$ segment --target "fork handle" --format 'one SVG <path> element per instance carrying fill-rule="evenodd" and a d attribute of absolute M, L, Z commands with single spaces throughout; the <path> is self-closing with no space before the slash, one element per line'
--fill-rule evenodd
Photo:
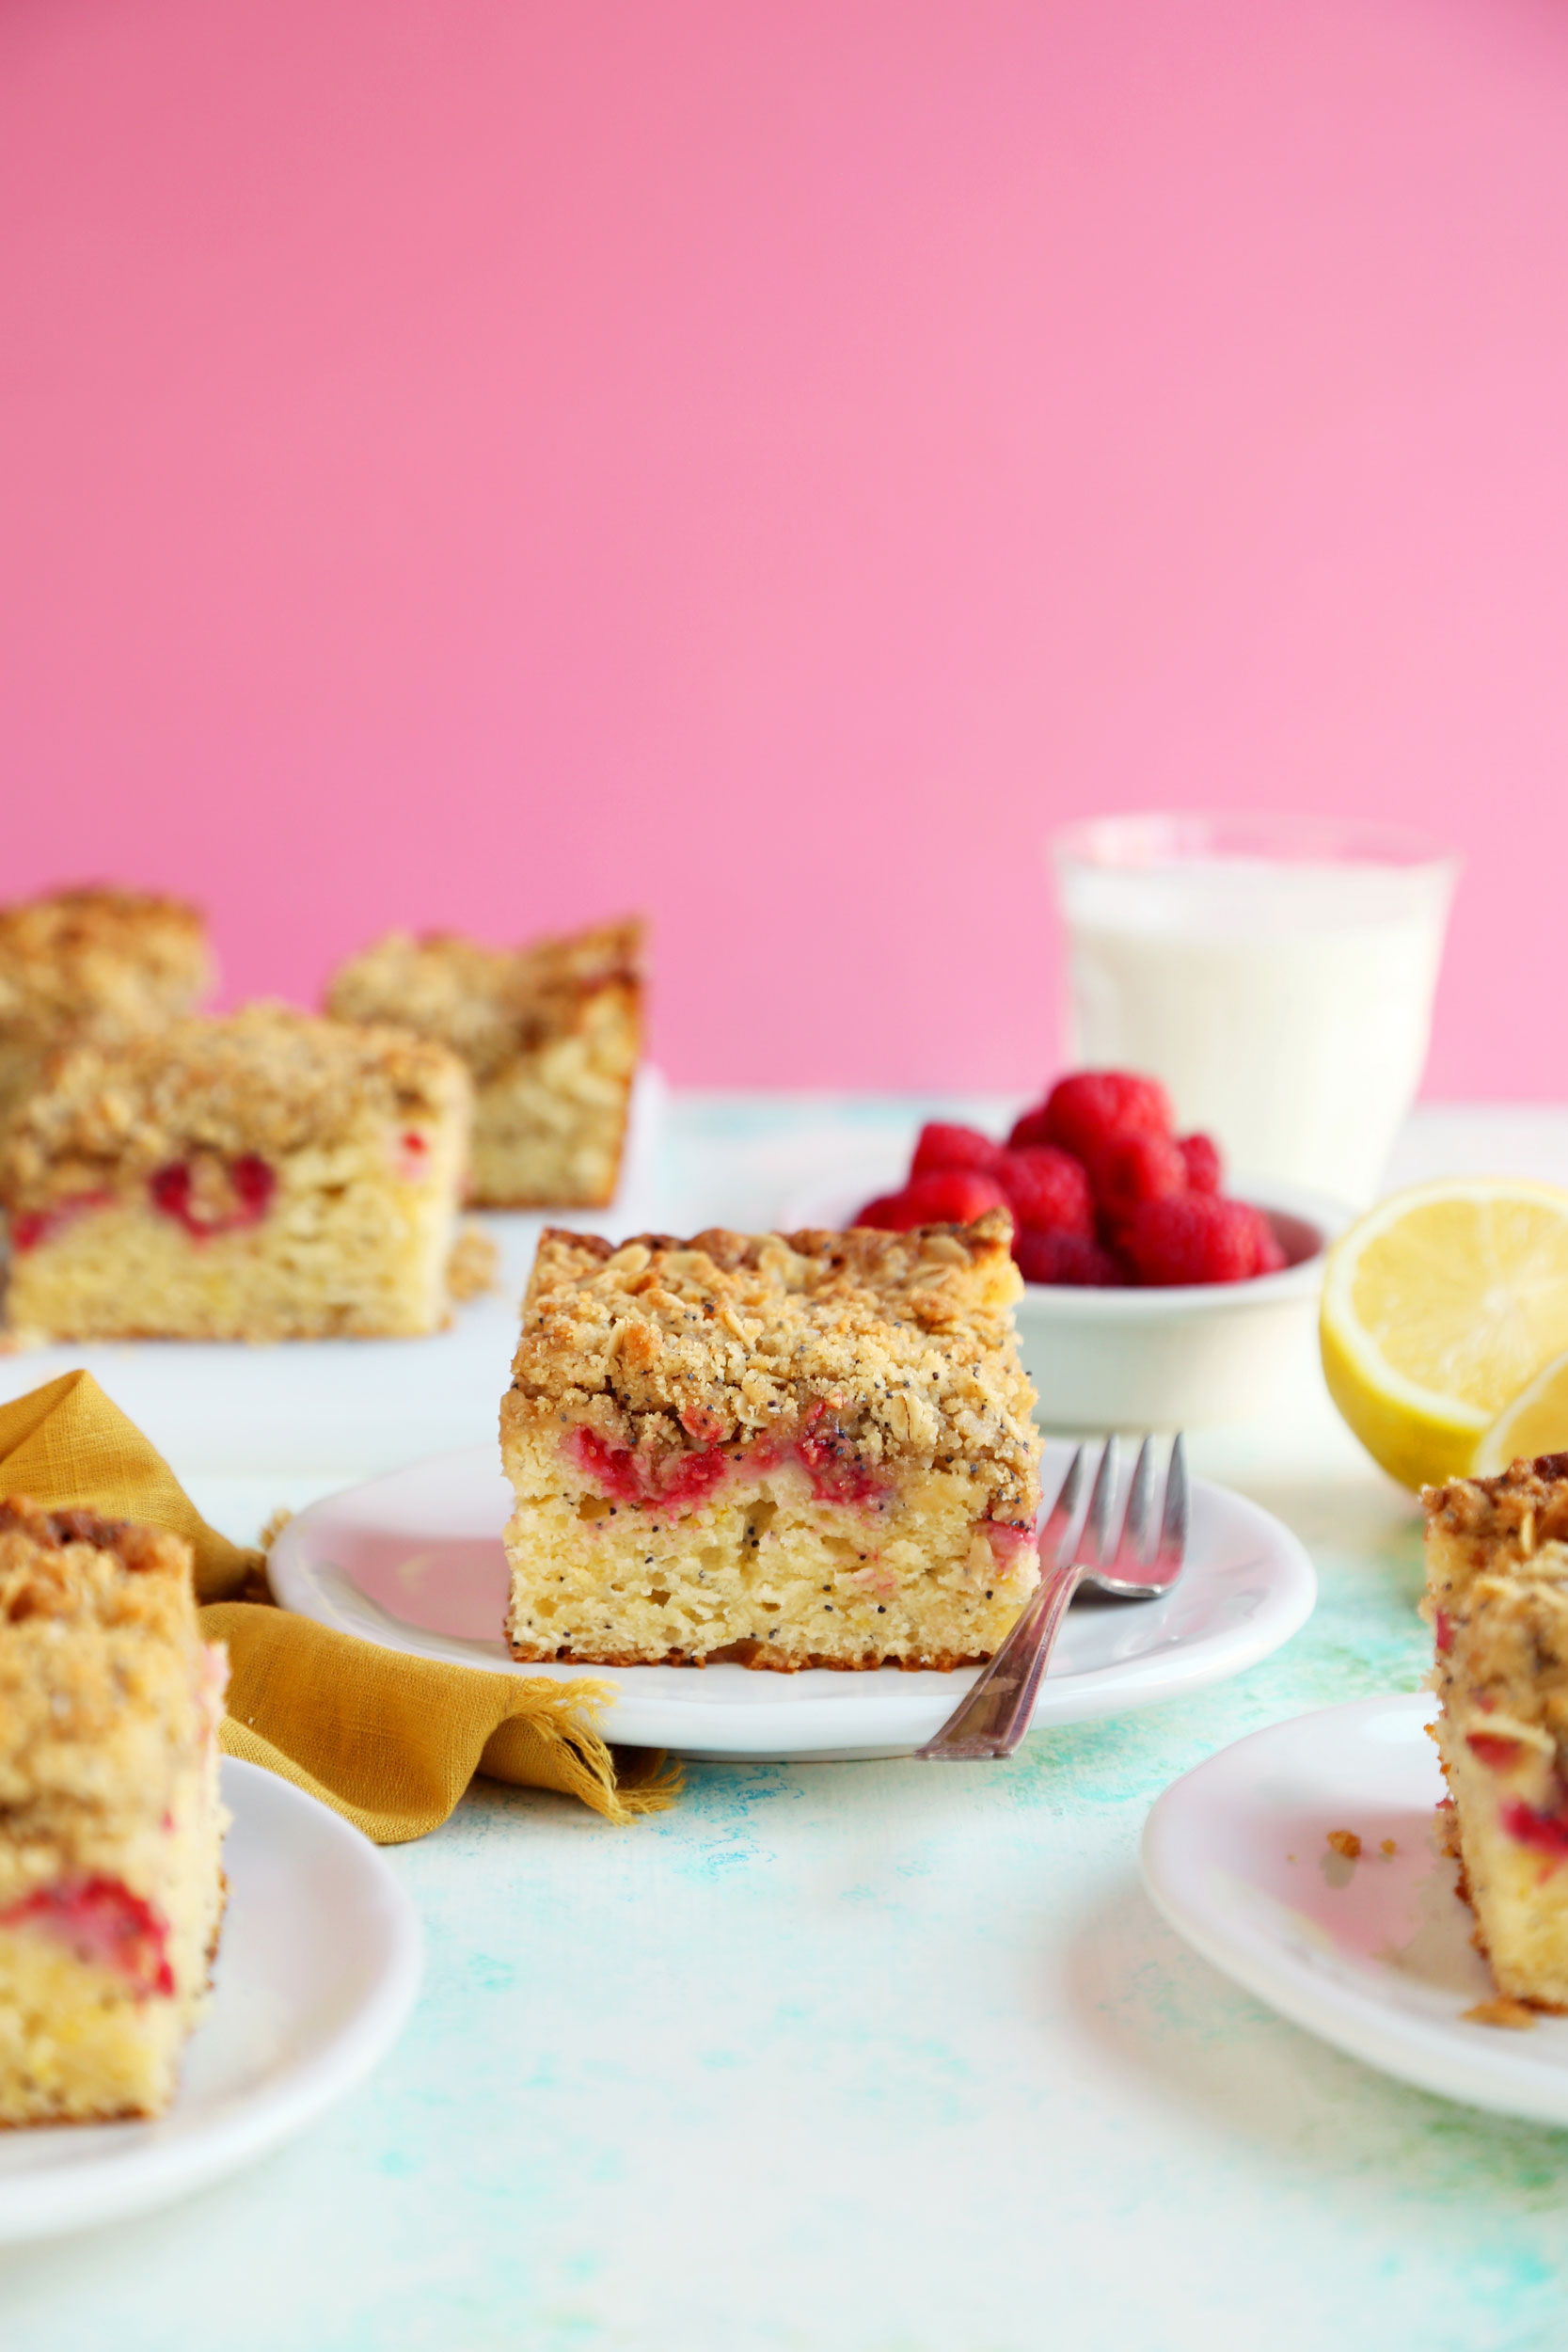
<path fill-rule="evenodd" d="M 1071 1561 L 1045 1574 L 1026 1608 L 965 1699 L 933 1739 L 914 1753 L 922 1760 L 966 1760 L 1011 1756 L 1018 1748 L 1027 1730 L 1040 1684 L 1072 1597 L 1085 1570 Z"/>

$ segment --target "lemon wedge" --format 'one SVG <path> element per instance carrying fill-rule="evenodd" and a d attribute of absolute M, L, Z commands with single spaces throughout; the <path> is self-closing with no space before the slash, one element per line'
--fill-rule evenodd
<path fill-rule="evenodd" d="M 1497 1419 L 1477 1446 L 1472 1466 L 1475 1476 L 1489 1476 L 1503 1473 L 1515 1458 L 1533 1459 L 1544 1454 L 1568 1450 L 1568 1351 L 1552 1359 Z"/>
<path fill-rule="evenodd" d="M 1322 1359 L 1329 1391 L 1348 1424 L 1382 1467 L 1411 1487 L 1470 1472 L 1482 1438 L 1568 1345 L 1568 1190 L 1523 1180 L 1465 1178 L 1421 1185 L 1388 1198 L 1341 1237 L 1327 1261 L 1321 1320 Z"/>

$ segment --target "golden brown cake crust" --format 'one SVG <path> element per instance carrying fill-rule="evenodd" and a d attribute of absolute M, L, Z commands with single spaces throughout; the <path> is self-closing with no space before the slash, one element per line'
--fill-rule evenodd
<path fill-rule="evenodd" d="M 84 1506 L 48 1511 L 22 1494 L 0 1499 L 0 1545 L 9 1538 L 21 1537 L 24 1555 L 72 1553 L 81 1549 L 114 1556 L 130 1575 L 180 1580 L 190 1573 L 190 1548 L 172 1533 L 137 1522 L 107 1518 Z M 12 1610 L 12 1616 L 30 1613 L 31 1610 Z"/>
<path fill-rule="evenodd" d="M 134 1626 L 144 1630 L 170 1633 L 195 1629 L 191 1547 L 170 1532 L 130 1521 L 111 1520 L 85 1508 L 45 1512 L 24 1495 L 0 1501 L 0 1625 L 13 1629 L 40 1619 L 61 1625 Z M 0 1726 L 9 1710 L 0 1703 Z M 0 1648 L 0 1661 L 11 1653 Z"/>
<path fill-rule="evenodd" d="M 73 1198 L 137 1184 L 156 1169 L 196 1152 L 276 1158 L 309 1146 L 330 1147 L 359 1130 L 368 1115 L 411 1121 L 441 1118 L 467 1100 L 468 1079 L 459 1060 L 443 1048 L 393 1030 L 335 1023 L 279 1005 L 257 1004 L 227 1018 L 191 1019 L 119 1047 L 75 1047 L 53 1065 L 46 1086 L 22 1106 L 0 1149 L 0 1200 L 11 1210 L 39 1210 Z"/>
<path fill-rule="evenodd" d="M 1438 1621 L 1438 1659 L 1432 1681 L 1448 1702 L 1459 1679 L 1470 1700 L 1481 1699 L 1489 1711 L 1505 1710 L 1513 1730 L 1528 1724 L 1527 1738 L 1568 1760 L 1568 1454 L 1514 1461 L 1504 1474 L 1482 1480 L 1458 1480 L 1422 1493 L 1428 1516 L 1428 1613 Z"/>
<path fill-rule="evenodd" d="M 751 1670 L 790 1674 L 810 1670 L 854 1672 L 878 1671 L 887 1664 L 902 1672 L 952 1671 L 987 1662 L 992 1652 L 981 1650 L 967 1654 L 923 1651 L 918 1658 L 905 1659 L 869 1650 L 858 1657 L 815 1652 L 780 1658 L 761 1640 L 740 1641 L 705 1654 L 673 1648 L 657 1658 L 633 1650 L 618 1651 L 609 1645 L 579 1652 L 565 1645 L 554 1646 L 531 1645 L 512 1636 L 510 1643 L 511 1654 L 519 1662 L 579 1663 L 619 1668 L 647 1665 L 705 1668 L 710 1664 L 736 1662 Z"/>
<path fill-rule="evenodd" d="M 985 1458 L 1001 1471 L 995 1517 L 1031 1522 L 1037 1503 L 1033 1392 L 1019 1362 L 1008 1309 L 1022 1288 L 1009 1251 L 1010 1221 L 997 1211 L 968 1227 L 938 1226 L 900 1235 L 865 1230 L 745 1236 L 716 1229 L 685 1241 L 652 1233 L 620 1245 L 554 1228 L 543 1233 L 526 1297 L 510 1410 L 590 1423 L 610 1444 L 657 1449 L 708 1447 L 786 1431 L 820 1417 L 864 1458 L 939 1464 Z"/>
<path fill-rule="evenodd" d="M 68 1851 L 85 1814 L 101 1818 L 146 1804 L 144 1748 L 187 1706 L 199 1648 L 189 1546 L 172 1533 L 80 1511 L 43 1512 L 24 1496 L 0 1502 L 0 1815 L 36 1808 L 35 1862 L 44 1863 L 44 1829 Z M 8 1880 L 28 1859 L 0 1843 L 0 1881 Z M 45 1877 L 58 1867 L 57 1855 L 31 1874 Z M 0 1883 L 0 1896 L 15 1895 L 15 1886 Z"/>
<path fill-rule="evenodd" d="M 644 924 L 631 917 L 578 933 L 547 938 L 519 949 L 494 949 L 454 933 L 390 933 L 340 968 L 327 986 L 327 1009 L 339 1020 L 394 1022 L 458 1052 L 481 1083 L 498 1074 L 508 1063 L 578 1029 L 593 999 L 608 991 L 621 992 L 636 1009 L 643 980 Z"/>
<path fill-rule="evenodd" d="M 1568 1539 L 1568 1452 L 1526 1460 L 1517 1458 L 1505 1472 L 1489 1478 L 1454 1480 L 1440 1487 L 1425 1487 L 1421 1499 L 1429 1519 L 1451 1535 L 1491 1548 L 1499 1546 L 1526 1557 L 1543 1541 Z"/>
<path fill-rule="evenodd" d="M 19 1021 L 49 1029 L 90 1030 L 102 1015 L 117 1033 L 187 1011 L 211 984 L 213 975 L 202 916 L 198 909 L 176 899 L 105 887 L 82 887 L 0 908 L 0 1027 L 9 1028 Z"/>
<path fill-rule="evenodd" d="M 79 889 L 0 909 L 0 1124 L 43 1083 L 52 1057 L 71 1046 L 85 1043 L 116 1044 L 151 1032 L 190 1012 L 211 987 L 214 975 L 200 914 L 179 901 L 108 889 Z"/>

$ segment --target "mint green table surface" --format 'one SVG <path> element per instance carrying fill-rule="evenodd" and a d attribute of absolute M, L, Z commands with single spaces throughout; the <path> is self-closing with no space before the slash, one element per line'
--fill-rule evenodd
<path fill-rule="evenodd" d="M 1135 1848 L 1150 1801 L 1172 1777 L 1251 1728 L 1305 1709 L 1418 1682 L 1425 1662 L 1417 1513 L 1338 1429 L 1307 1352 L 1268 1420 L 1197 1441 L 1196 1464 L 1278 1511 L 1308 1543 L 1322 1583 L 1317 1615 L 1286 1650 L 1228 1686 L 1161 1710 L 1036 1738 L 1013 1762 L 938 1771 L 911 1762 L 805 1767 L 692 1765 L 677 1809 L 626 1832 L 548 1796 L 482 1786 L 440 1834 L 393 1855 L 428 1930 L 428 1979 L 406 2035 L 367 2085 L 301 2138 L 221 2187 L 137 2222 L 0 2256 L 0 2345 L 11 2352 L 477 2352 L 610 2346 L 629 2352 L 1513 2352 L 1568 2345 L 1568 2135 L 1467 2111 L 1387 2081 L 1276 2019 L 1184 1948 L 1141 1893 Z M 767 1224 L 845 1156 L 898 1149 L 927 1104 L 712 1095 L 675 1097 L 637 1222 Z M 436 1407 L 324 1458 L 319 1429 L 296 1470 L 273 1454 L 248 1470 L 198 1428 L 157 1432 L 203 1508 L 232 1532 L 420 1451 Z M 1420 1112 L 1402 1143 L 1397 1176 L 1488 1166 L 1568 1178 L 1568 1113 L 1445 1109 Z M 80 1355 L 129 1406 L 142 1375 L 135 1349 Z M 5 1364 L 5 1394 L 55 1369 L 54 1358 Z"/>

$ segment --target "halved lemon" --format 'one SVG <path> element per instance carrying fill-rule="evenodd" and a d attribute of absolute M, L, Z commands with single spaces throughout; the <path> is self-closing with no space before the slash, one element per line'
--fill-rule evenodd
<path fill-rule="evenodd" d="M 1488 1476 L 1502 1473 L 1517 1456 L 1531 1460 L 1543 1454 L 1568 1451 L 1568 1351 L 1553 1359 L 1503 1411 L 1479 1443 L 1472 1462 L 1474 1475 Z"/>
<path fill-rule="evenodd" d="M 1568 1190 L 1522 1180 L 1473 1178 L 1430 1184 L 1389 1197 L 1340 1238 L 1327 1261 L 1321 1320 L 1322 1357 L 1329 1392 L 1352 1429 L 1382 1467 L 1411 1487 L 1470 1472 L 1481 1438 L 1550 1361 L 1568 1351 Z"/>

